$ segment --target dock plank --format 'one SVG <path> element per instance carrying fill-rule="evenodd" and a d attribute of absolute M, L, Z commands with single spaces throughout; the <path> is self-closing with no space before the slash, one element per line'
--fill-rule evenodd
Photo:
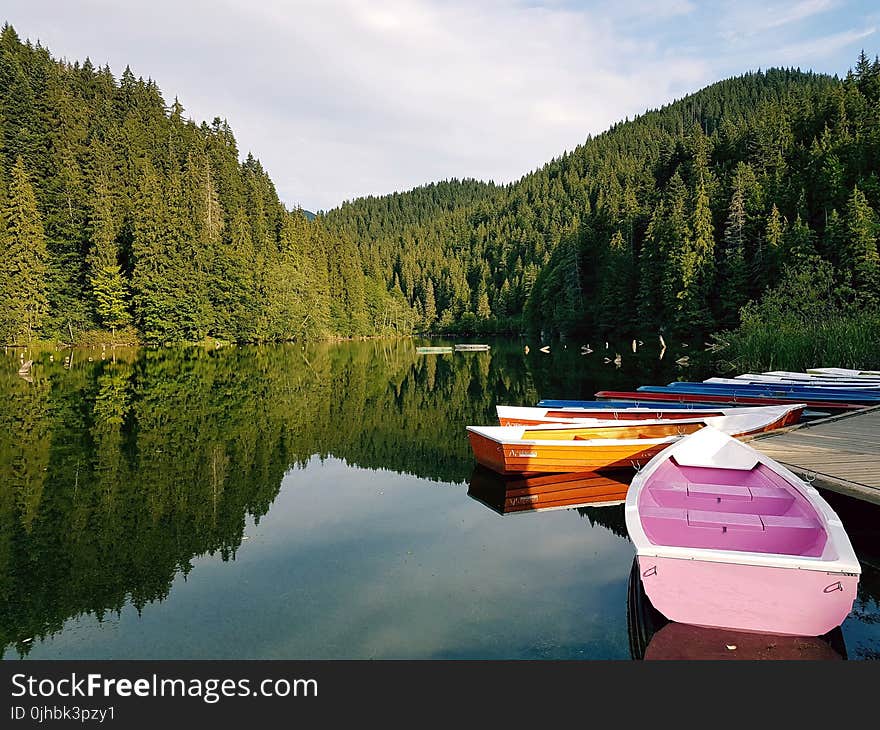
<path fill-rule="evenodd" d="M 780 432 L 759 435 L 749 440 L 751 445 L 787 467 L 800 476 L 811 481 L 816 486 L 880 504 L 880 405 L 791 427 Z"/>

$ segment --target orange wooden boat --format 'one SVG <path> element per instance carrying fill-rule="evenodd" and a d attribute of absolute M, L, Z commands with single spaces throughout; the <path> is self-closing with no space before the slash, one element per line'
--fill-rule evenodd
<path fill-rule="evenodd" d="M 534 474 L 594 471 L 605 469 L 641 466 L 662 450 L 681 437 L 709 426 L 733 436 L 743 436 L 761 432 L 782 424 L 788 416 L 789 407 L 763 408 L 761 413 L 751 412 L 683 421 L 600 422 L 575 426 L 554 424 L 530 426 L 467 426 L 468 434 L 474 455 L 478 462 L 501 474 Z"/>
<path fill-rule="evenodd" d="M 636 435 L 626 438 L 610 434 L 603 438 L 592 439 L 576 433 L 558 433 L 559 440 L 548 441 L 549 435 L 531 439 L 538 426 L 530 429 L 517 427 L 469 427 L 468 434 L 475 458 L 481 464 L 501 474 L 508 475 L 520 474 L 533 475 L 550 473 L 594 471 L 601 469 L 641 466 L 666 447 L 678 439 L 678 434 L 657 438 L 647 438 Z M 585 434 L 589 429 L 565 429 L 570 432 L 580 431 Z M 618 427 L 617 432 L 622 435 L 625 427 Z M 498 433 L 503 428 L 508 434 Z M 610 433 L 616 429 L 603 429 Z"/>
<path fill-rule="evenodd" d="M 582 506 L 603 506 L 623 504 L 631 477 L 629 473 L 612 474 L 578 473 L 547 474 L 536 476 L 503 477 L 482 467 L 477 467 L 471 477 L 468 495 L 502 515 L 506 514 L 576 508 Z"/>

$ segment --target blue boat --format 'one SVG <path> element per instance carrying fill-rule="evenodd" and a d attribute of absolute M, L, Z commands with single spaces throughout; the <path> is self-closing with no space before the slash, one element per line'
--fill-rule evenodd
<path fill-rule="evenodd" d="M 731 398 L 742 397 L 812 401 L 834 402 L 858 404 L 873 404 L 880 403 L 880 395 L 867 395 L 863 392 L 838 391 L 801 389 L 797 390 L 722 386 L 698 383 L 680 383 L 673 386 L 641 386 L 637 391 L 647 393 L 665 394 L 674 399 L 677 394 L 716 396 L 722 396 Z"/>
<path fill-rule="evenodd" d="M 880 401 L 880 391 L 861 389 L 835 388 L 819 387 L 793 384 L 758 384 L 752 383 L 736 384 L 674 381 L 665 386 L 676 391 L 688 392 L 725 393 L 732 391 L 761 393 L 772 397 L 801 395 L 820 398 L 829 395 L 835 395 L 844 396 L 848 399 L 858 398 L 868 401 Z M 639 390 L 646 389 L 653 386 L 642 386 Z"/>
<path fill-rule="evenodd" d="M 678 409 L 687 410 L 705 410 L 707 406 L 696 403 L 681 403 L 677 402 L 665 403 L 659 403 L 655 401 L 590 400 L 568 400 L 544 399 L 535 404 L 540 407 L 555 408 L 617 409 L 644 408 L 655 410 L 659 408 L 666 410 Z"/>
<path fill-rule="evenodd" d="M 662 410 L 693 410 L 704 411 L 716 409 L 737 407 L 736 404 L 720 405 L 716 402 L 701 403 L 697 402 L 682 403 L 678 401 L 667 402 L 654 400 L 649 401 L 627 400 L 574 400 L 544 399 L 535 404 L 539 407 L 552 408 L 572 408 L 622 410 L 636 408 L 649 409 L 653 411 Z M 802 415 L 806 418 L 828 417 L 830 413 L 824 411 L 807 410 Z M 743 407 L 754 407 L 754 404 L 742 404 Z"/>

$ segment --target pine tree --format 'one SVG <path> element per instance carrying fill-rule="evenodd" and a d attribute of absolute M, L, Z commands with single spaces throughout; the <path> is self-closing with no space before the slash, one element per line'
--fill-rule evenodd
<path fill-rule="evenodd" d="M 34 191 L 29 181 L 22 158 L 18 157 L 11 173 L 2 214 L 3 231 L 2 236 L 3 254 L 0 258 L 0 337 L 4 342 L 13 343 L 24 337 L 29 341 L 39 333 L 47 313 L 48 305 L 46 295 L 48 254 L 43 226 Z"/>
<path fill-rule="evenodd" d="M 511 302 L 512 292 L 509 279 L 505 277 L 498 294 L 496 307 L 495 308 L 496 314 L 501 318 L 508 316 L 514 309 Z"/>
<path fill-rule="evenodd" d="M 876 216 L 865 196 L 858 188 L 854 187 L 847 206 L 847 217 L 848 246 L 846 252 L 845 263 L 851 274 L 852 282 L 858 301 L 864 305 L 874 305 L 880 301 L 880 260 L 877 243 L 878 235 L 878 226 Z"/>
<path fill-rule="evenodd" d="M 724 238 L 723 257 L 721 264 L 720 277 L 724 290 L 721 298 L 721 324 L 726 328 L 735 327 L 738 323 L 740 309 L 748 299 L 747 278 L 747 270 L 744 252 L 745 248 L 745 237 L 746 217 L 744 196 L 741 188 L 736 186 L 732 195 Z"/>
<path fill-rule="evenodd" d="M 91 223 L 92 233 L 91 249 L 88 259 L 88 267 L 93 306 L 101 323 L 113 330 L 128 323 L 130 319 L 127 306 L 128 302 L 128 285 L 118 261 L 117 228 L 114 218 L 112 198 L 108 181 L 104 178 L 96 182 L 94 193 L 94 210 Z"/>
<path fill-rule="evenodd" d="M 487 292 L 484 280 L 481 277 L 477 283 L 475 313 L 478 319 L 483 320 L 489 319 L 492 315 Z"/>
<path fill-rule="evenodd" d="M 836 209 L 832 209 L 828 215 L 823 238 L 822 252 L 824 257 L 837 267 L 841 267 L 847 256 L 848 242 L 847 244 L 848 234 L 844 222 Z"/>
<path fill-rule="evenodd" d="M 815 243 L 816 235 L 799 213 L 794 222 L 787 230 L 784 235 L 785 261 L 797 266 L 815 258 L 817 254 Z"/>
<path fill-rule="evenodd" d="M 667 268 L 667 263 L 664 259 L 664 230 L 666 226 L 666 210 L 662 199 L 652 213 L 639 254 L 640 285 L 637 297 L 638 320 L 646 326 L 653 328 L 659 326 L 666 319 L 665 315 L 666 301 L 664 297 L 664 273 Z"/>
<path fill-rule="evenodd" d="M 607 260 L 599 291 L 599 324 L 602 332 L 607 333 L 617 330 L 628 332 L 632 322 L 632 305 L 633 295 L 632 291 L 633 263 L 631 250 L 620 230 L 616 230 L 608 244 Z"/>
<path fill-rule="evenodd" d="M 437 312 L 433 281 L 428 279 L 425 291 L 424 310 L 423 319 L 425 328 L 430 329 L 437 317 Z"/>
<path fill-rule="evenodd" d="M 135 206 L 135 220 L 132 244 L 133 271 L 131 280 L 134 310 L 139 328 L 149 342 L 162 342 L 186 339 L 185 329 L 179 318 L 176 273 L 176 257 L 172 217 L 165 190 L 158 172 L 149 162 L 143 168 Z"/>
<path fill-rule="evenodd" d="M 774 202 L 767 220 L 763 241 L 763 255 L 759 263 L 761 264 L 754 274 L 756 279 L 759 283 L 759 288 L 762 292 L 767 286 L 775 283 L 779 271 L 787 225 Z"/>
<path fill-rule="evenodd" d="M 708 332 L 712 325 L 712 316 L 710 307 L 712 288 L 714 281 L 714 262 L 715 248 L 713 227 L 708 195 L 704 184 L 699 181 L 696 190 L 692 223 L 692 238 L 684 248 L 681 258 L 681 288 L 677 295 L 679 302 L 677 323 L 681 332 Z"/>

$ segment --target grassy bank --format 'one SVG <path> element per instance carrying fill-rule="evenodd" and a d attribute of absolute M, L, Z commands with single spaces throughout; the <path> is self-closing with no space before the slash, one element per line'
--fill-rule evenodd
<path fill-rule="evenodd" d="M 870 301 L 854 301 L 849 293 L 834 285 L 832 267 L 824 263 L 798 269 L 787 269 L 781 283 L 774 289 L 767 291 L 759 302 L 750 302 L 740 311 L 741 323 L 737 329 L 713 335 L 714 350 L 721 359 L 719 365 L 722 370 L 752 371 L 783 370 L 803 371 L 808 368 L 824 366 L 869 369 L 880 369 L 880 309 Z"/>
<path fill-rule="evenodd" d="M 795 318 L 763 324 L 751 323 L 742 326 L 735 331 L 722 333 L 714 338 L 723 347 L 719 351 L 725 368 L 741 372 L 752 371 L 783 370 L 803 371 L 808 368 L 821 366 L 872 369 L 880 368 L 880 314 L 867 312 L 854 314 L 835 314 L 813 321 L 805 321 Z"/>

